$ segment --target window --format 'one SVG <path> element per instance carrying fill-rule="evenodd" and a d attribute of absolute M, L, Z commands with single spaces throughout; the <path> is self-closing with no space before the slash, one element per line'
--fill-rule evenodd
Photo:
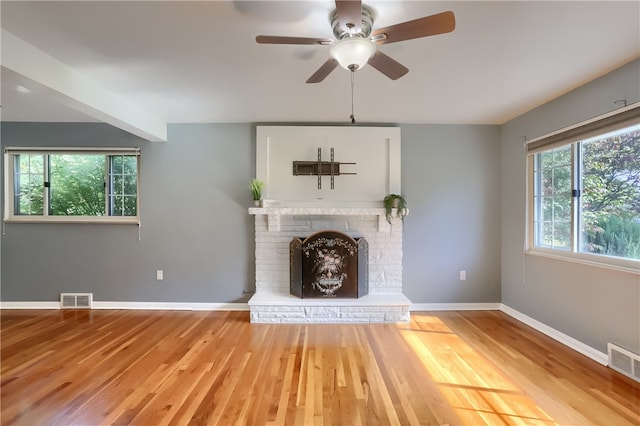
<path fill-rule="evenodd" d="M 5 153 L 5 221 L 49 222 L 62 221 L 139 223 L 139 151 L 135 149 L 99 150 L 12 148 L 6 148 Z"/>
<path fill-rule="evenodd" d="M 571 179 L 572 159 L 570 146 L 551 150 L 536 154 L 534 161 L 534 180 L 535 184 L 534 197 L 534 216 L 535 228 L 534 239 L 535 246 L 566 250 L 571 249 L 571 238 L 572 208 L 571 193 L 572 183 Z"/>
<path fill-rule="evenodd" d="M 640 107 L 626 109 L 622 116 L 610 116 L 582 127 L 532 141 L 528 144 L 530 171 L 530 215 L 529 232 L 530 250 L 620 266 L 630 265 L 636 269 L 640 260 Z"/>

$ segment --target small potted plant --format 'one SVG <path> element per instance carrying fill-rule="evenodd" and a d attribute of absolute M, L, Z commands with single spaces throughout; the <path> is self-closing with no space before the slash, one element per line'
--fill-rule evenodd
<path fill-rule="evenodd" d="M 260 180 L 256 179 L 252 179 L 250 182 L 249 186 L 248 186 L 250 190 L 251 191 L 255 206 L 260 206 L 261 199 L 262 195 L 262 191 L 264 187 L 264 182 Z"/>
<path fill-rule="evenodd" d="M 402 195 L 396 194 L 389 194 L 383 198 L 383 203 L 387 222 L 390 224 L 394 207 L 396 210 L 396 217 L 403 221 L 405 216 L 408 215 L 408 210 L 407 203 L 405 199 Z"/>

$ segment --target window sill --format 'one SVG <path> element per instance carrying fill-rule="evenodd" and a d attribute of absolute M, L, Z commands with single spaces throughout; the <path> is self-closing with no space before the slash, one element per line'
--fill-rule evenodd
<path fill-rule="evenodd" d="M 576 263 L 603 268 L 640 275 L 640 261 L 636 260 L 625 259 L 602 255 L 595 255 L 584 253 L 563 252 L 556 250 L 548 250 L 538 248 L 525 251 L 525 255 L 530 255 L 543 257 L 566 261 Z"/>
<path fill-rule="evenodd" d="M 25 216 L 13 216 L 4 219 L 5 223 L 63 223 L 86 224 L 124 224 L 139 225 L 141 220 L 137 217 L 112 217 L 102 216 L 98 217 L 86 216 L 51 216 L 47 217 Z"/>

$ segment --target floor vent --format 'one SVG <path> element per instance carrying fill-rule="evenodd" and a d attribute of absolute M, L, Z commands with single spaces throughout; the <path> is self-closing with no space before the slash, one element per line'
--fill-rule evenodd
<path fill-rule="evenodd" d="M 60 298 L 61 308 L 65 309 L 90 309 L 92 306 L 92 293 L 61 293 Z"/>
<path fill-rule="evenodd" d="M 632 352 L 616 345 L 608 342 L 608 350 L 609 366 L 615 370 L 639 382 L 640 382 L 640 355 Z"/>

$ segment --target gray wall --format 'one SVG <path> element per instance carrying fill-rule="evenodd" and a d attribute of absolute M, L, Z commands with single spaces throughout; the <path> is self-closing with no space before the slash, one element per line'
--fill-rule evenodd
<path fill-rule="evenodd" d="M 254 174 L 255 154 L 253 131 L 251 125 L 172 125 L 169 129 L 169 143 L 150 143 L 103 124 L 2 123 L 2 145 L 13 146 L 141 146 L 141 241 L 138 241 L 138 229 L 135 225 L 29 224 L 6 224 L 6 234 L 2 238 L 2 301 L 59 301 L 59 292 L 94 292 L 94 300 L 107 301 L 196 302 L 228 302 L 241 300 L 245 291 L 254 287 L 253 252 L 253 223 L 246 210 L 251 199 L 247 184 Z M 164 270 L 164 281 L 155 281 L 155 269 Z"/>
<path fill-rule="evenodd" d="M 198 302 L 223 302 L 240 301 L 244 291 L 254 288 L 253 217 L 246 213 L 251 200 L 247 185 L 255 170 L 255 127 L 250 124 L 170 125 L 168 143 L 149 143 L 103 124 L 2 123 L 2 144 L 8 146 L 142 146 L 141 184 L 142 241 L 138 241 L 137 227 L 128 225 L 26 224 L 6 224 L 6 234 L 2 238 L 2 301 L 58 301 L 60 292 L 93 292 L 96 301 Z M 404 269 L 405 291 L 414 303 L 455 302 L 500 302 L 499 220 L 499 153 L 498 126 L 411 125 L 402 127 L 403 190 L 409 201 L 411 212 L 405 223 Z M 155 269 L 164 269 L 165 279 L 161 283 L 155 280 Z M 467 282 L 457 279 L 460 268 L 468 271 Z"/>
<path fill-rule="evenodd" d="M 640 60 L 636 60 L 601 78 L 504 124 L 501 129 L 502 257 L 502 302 L 507 305 L 601 351 L 606 352 L 606 342 L 614 342 L 635 352 L 640 353 L 640 280 L 637 274 L 624 273 L 597 267 L 522 254 L 525 224 L 525 177 L 526 157 L 523 137 L 530 139 L 602 114 L 617 108 L 616 100 L 626 99 L 629 104 L 640 101 Z"/>
<path fill-rule="evenodd" d="M 402 125 L 402 187 L 410 208 L 410 214 L 405 218 L 403 248 L 403 290 L 413 303 L 437 303 L 500 302 L 500 213 L 499 126 L 411 125 Z M 467 271 L 467 280 L 460 281 L 459 270 Z"/>

